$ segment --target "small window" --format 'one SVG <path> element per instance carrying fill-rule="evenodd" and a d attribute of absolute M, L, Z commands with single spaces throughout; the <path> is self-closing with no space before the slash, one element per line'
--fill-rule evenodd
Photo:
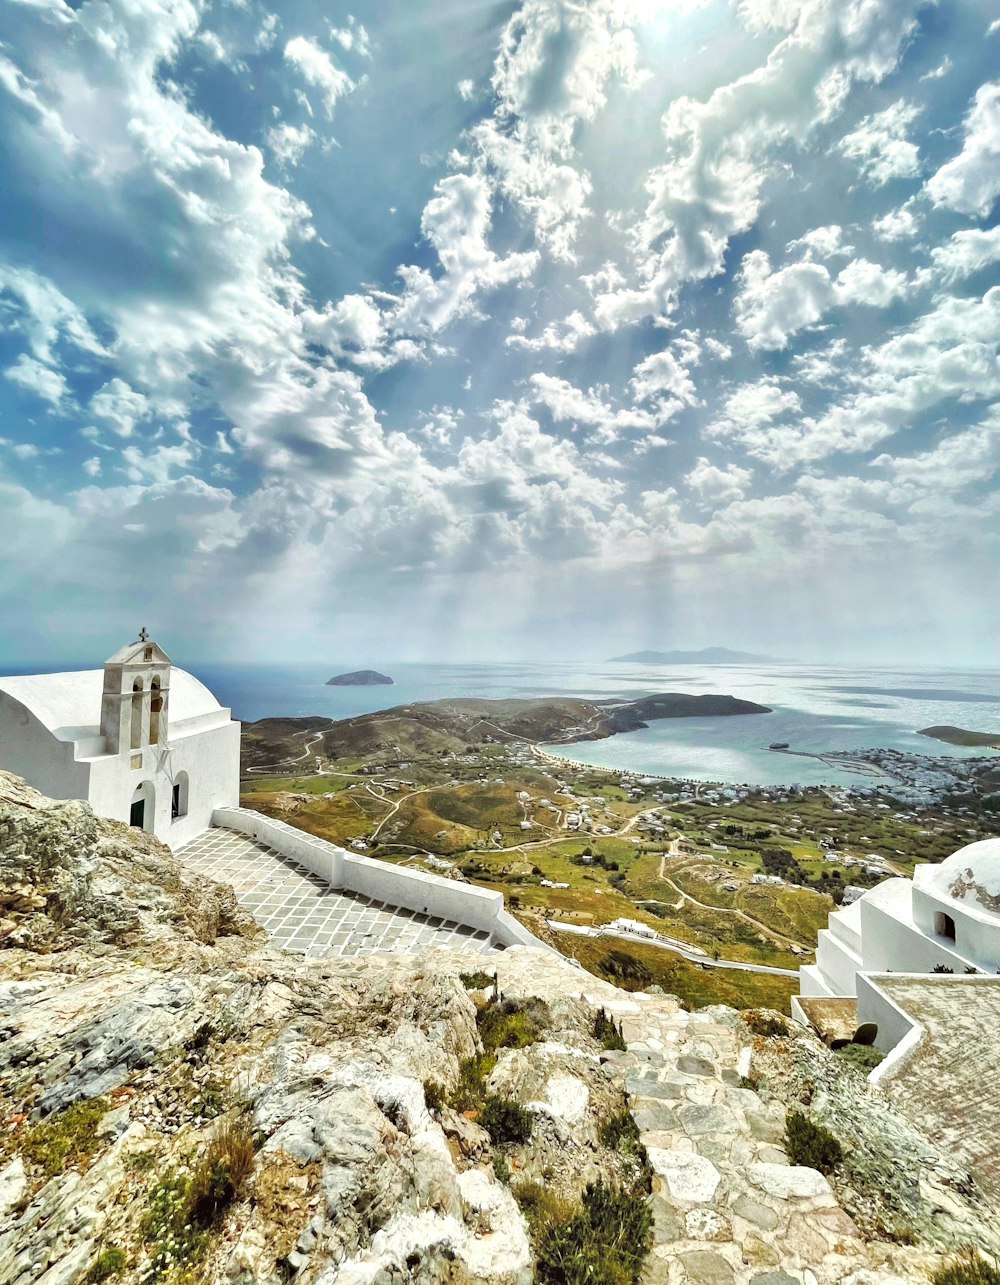
<path fill-rule="evenodd" d="M 956 928 L 954 919 L 949 915 L 943 912 L 936 912 L 934 922 L 935 932 L 940 936 L 952 941 L 956 940 Z"/>
<path fill-rule="evenodd" d="M 187 773 L 182 771 L 178 774 L 172 789 L 171 810 L 171 819 L 175 820 L 187 815 L 188 809 L 188 791 L 189 779 Z"/>
<path fill-rule="evenodd" d="M 146 647 L 144 650 L 144 662 L 151 662 L 153 659 L 153 647 Z"/>

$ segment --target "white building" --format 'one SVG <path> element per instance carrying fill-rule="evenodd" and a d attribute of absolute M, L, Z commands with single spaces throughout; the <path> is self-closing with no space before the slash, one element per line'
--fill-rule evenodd
<path fill-rule="evenodd" d="M 195 677 L 175 666 L 143 630 L 139 640 L 122 648 L 97 670 L 0 678 L 0 768 L 15 773 L 52 798 L 87 800 L 98 814 L 136 825 L 176 849 L 210 828 L 215 808 L 239 806 L 240 726 Z"/>
<path fill-rule="evenodd" d="M 965 846 L 941 863 L 917 866 L 913 880 L 898 878 L 885 880 L 853 903 L 830 914 L 827 928 L 820 932 L 815 964 L 800 968 L 801 997 L 856 997 L 863 1001 L 870 990 L 865 984 L 866 975 L 884 973 L 929 974 L 938 966 L 960 975 L 969 970 L 996 975 L 1000 961 L 1000 838 L 991 838 Z M 859 1001 L 859 1018 L 875 1021 L 875 1016 L 863 1012 Z"/>

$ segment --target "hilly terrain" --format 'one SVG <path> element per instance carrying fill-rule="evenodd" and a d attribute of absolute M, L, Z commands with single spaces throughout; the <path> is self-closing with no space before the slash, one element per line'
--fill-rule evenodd
<path fill-rule="evenodd" d="M 774 657 L 733 650 L 722 647 L 711 647 L 693 651 L 674 650 L 665 652 L 650 650 L 636 652 L 610 658 L 612 662 L 628 662 L 650 664 L 717 665 L 764 663 L 777 663 Z"/>

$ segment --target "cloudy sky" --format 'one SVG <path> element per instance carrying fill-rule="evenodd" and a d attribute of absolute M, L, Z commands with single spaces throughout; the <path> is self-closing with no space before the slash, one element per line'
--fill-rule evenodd
<path fill-rule="evenodd" d="M 177 658 L 591 659 L 625 649 L 722 644 L 811 659 L 997 665 L 1000 648 L 1000 14 L 993 0 L 322 0 L 9 0 L 0 17 L 0 660 L 98 660 L 146 623 Z"/>

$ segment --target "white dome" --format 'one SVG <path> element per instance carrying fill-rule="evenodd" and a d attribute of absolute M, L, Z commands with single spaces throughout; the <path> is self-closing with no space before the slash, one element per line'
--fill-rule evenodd
<path fill-rule="evenodd" d="M 1000 838 L 991 838 L 970 844 L 960 849 L 936 867 L 924 866 L 920 868 L 923 875 L 922 882 L 927 890 L 943 898 L 949 898 L 1000 915 Z"/>

